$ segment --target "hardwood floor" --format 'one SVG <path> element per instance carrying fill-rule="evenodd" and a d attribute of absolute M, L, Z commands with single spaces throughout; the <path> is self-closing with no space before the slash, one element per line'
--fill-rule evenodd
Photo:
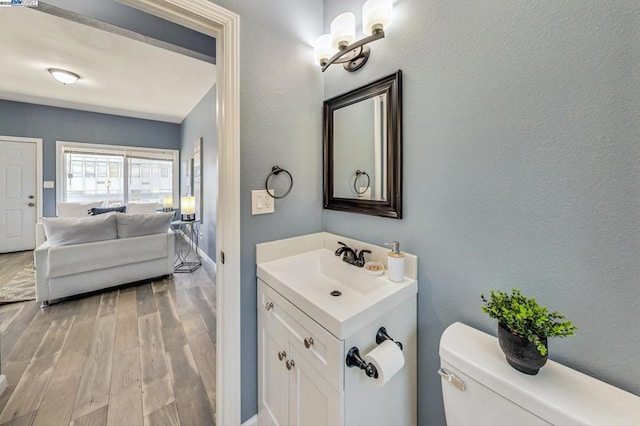
<path fill-rule="evenodd" d="M 10 282 L 16 275 L 18 273 L 23 270 L 24 266 L 33 260 L 33 251 L 23 251 L 21 252 L 10 253 L 4 254 L 0 254 L 0 284 L 3 283 Z"/>
<path fill-rule="evenodd" d="M 177 274 L 173 277 L 68 300 L 41 310 L 34 301 L 0 305 L 1 361 L 2 374 L 7 375 L 8 387 L 0 397 L 0 425 L 156 425 L 167 424 L 200 425 L 215 425 L 215 384 L 216 324 L 215 273 L 206 264 L 192 273 Z"/>

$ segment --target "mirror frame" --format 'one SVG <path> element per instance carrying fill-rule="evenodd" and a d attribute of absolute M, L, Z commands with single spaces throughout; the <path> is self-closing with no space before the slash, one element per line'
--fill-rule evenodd
<path fill-rule="evenodd" d="M 341 95 L 325 100 L 323 106 L 324 175 L 324 208 L 329 209 L 398 219 L 402 219 L 402 69 L 397 72 Z M 387 123 L 387 200 L 366 200 L 334 197 L 334 190 L 334 121 L 333 114 L 336 110 L 381 94 L 387 94 L 388 104 L 386 117 Z"/>

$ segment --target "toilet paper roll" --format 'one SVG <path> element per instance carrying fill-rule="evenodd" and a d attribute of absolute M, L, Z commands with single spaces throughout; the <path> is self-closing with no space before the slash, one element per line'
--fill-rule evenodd
<path fill-rule="evenodd" d="M 376 383 L 379 387 L 383 386 L 392 379 L 394 375 L 400 371 L 403 367 L 405 362 L 402 350 L 391 340 L 386 340 L 379 345 L 367 354 L 364 358 L 365 362 L 373 364 L 376 368 L 378 373 L 378 377 Z"/>

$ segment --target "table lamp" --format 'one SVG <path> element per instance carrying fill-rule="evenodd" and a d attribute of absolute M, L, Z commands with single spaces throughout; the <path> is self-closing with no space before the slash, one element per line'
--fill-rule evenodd
<path fill-rule="evenodd" d="M 186 221 L 195 221 L 195 196 L 185 196 L 181 198 L 181 220 Z"/>

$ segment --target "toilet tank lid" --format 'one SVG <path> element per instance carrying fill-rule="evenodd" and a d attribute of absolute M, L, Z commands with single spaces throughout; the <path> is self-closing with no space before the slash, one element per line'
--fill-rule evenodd
<path fill-rule="evenodd" d="M 440 359 L 483 385 L 548 422 L 552 424 L 619 425 L 640 425 L 640 397 L 610 385 L 553 361 L 549 360 L 536 376 L 531 376 L 518 372 L 507 363 L 496 338 L 457 321 L 446 329 L 440 339 Z"/>

